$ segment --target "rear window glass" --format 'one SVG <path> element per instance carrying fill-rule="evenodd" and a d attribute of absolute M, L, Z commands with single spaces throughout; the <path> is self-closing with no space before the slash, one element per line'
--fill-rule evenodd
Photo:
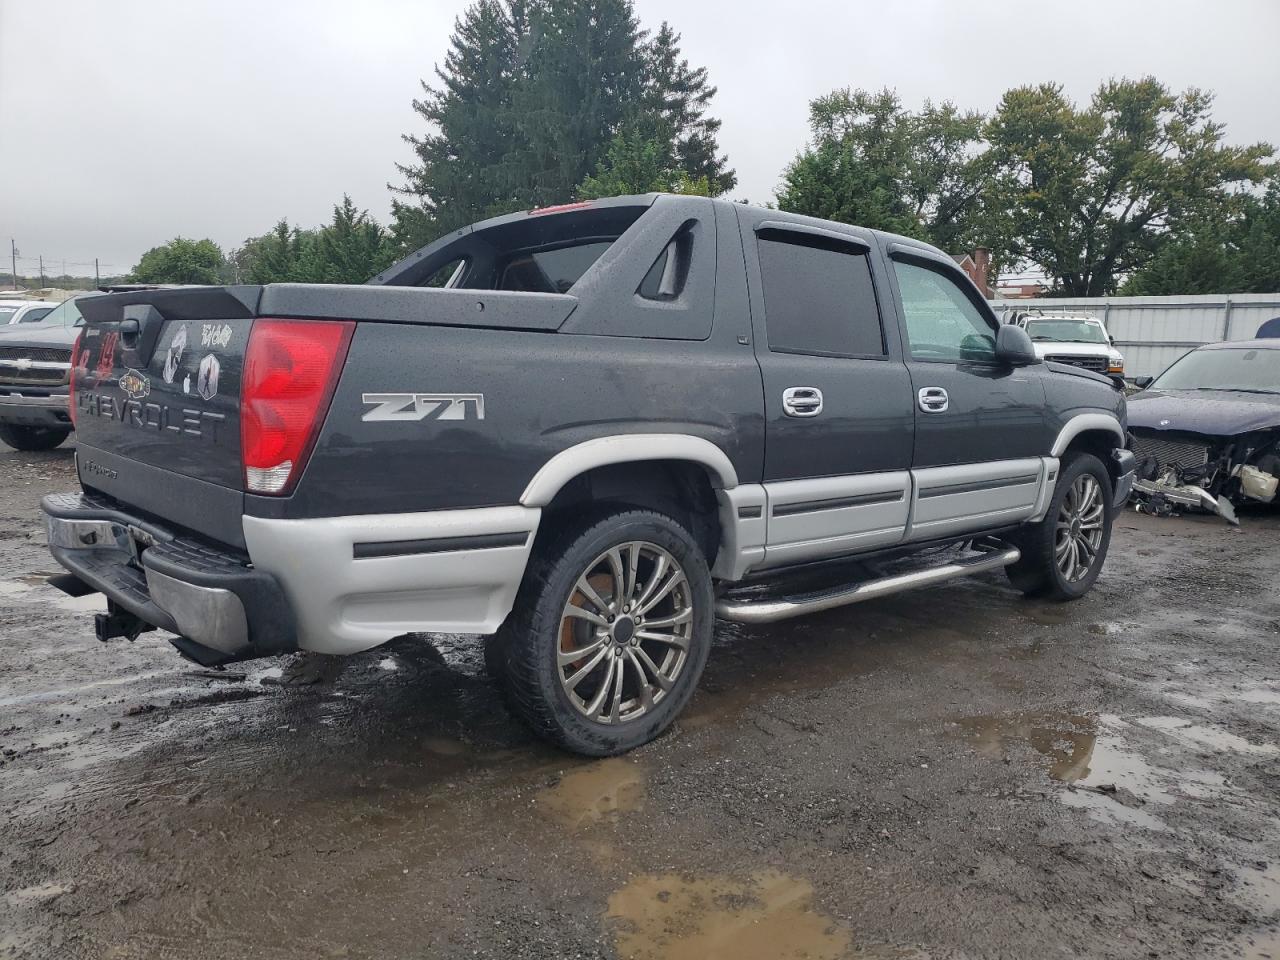
<path fill-rule="evenodd" d="M 772 351 L 848 357 L 877 357 L 885 354 L 882 330 L 867 256 L 851 249 L 835 248 L 795 233 L 795 240 L 760 239 L 759 246 L 769 347 Z"/>
<path fill-rule="evenodd" d="M 550 249 L 517 252 L 505 260 L 500 266 L 497 290 L 551 293 L 566 293 L 612 244 L 613 240 L 596 240 L 580 244 L 560 246 Z"/>
<path fill-rule="evenodd" d="M 6 324 L 10 322 L 18 309 L 17 307 L 0 307 L 0 324 Z"/>
<path fill-rule="evenodd" d="M 464 229 L 450 239 L 430 245 L 379 276 L 375 282 L 398 285 L 447 286 L 454 289 L 512 291 L 562 294 L 570 290 L 604 254 L 649 208 L 648 202 L 635 205 L 604 202 L 556 212 L 536 211 L 508 215 L 478 229 Z"/>

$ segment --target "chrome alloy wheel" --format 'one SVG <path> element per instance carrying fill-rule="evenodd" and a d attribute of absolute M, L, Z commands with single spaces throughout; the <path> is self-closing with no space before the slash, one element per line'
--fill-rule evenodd
<path fill-rule="evenodd" d="M 608 724 L 622 723 L 644 716 L 670 692 L 687 661 L 693 628 L 692 592 L 682 567 L 669 552 L 652 542 L 634 541 L 616 545 L 598 556 L 580 575 L 562 613 L 557 654 L 558 677 L 569 701 L 576 710 L 591 721 Z"/>
<path fill-rule="evenodd" d="M 1106 507 L 1101 486 L 1095 477 L 1088 473 L 1083 473 L 1075 479 L 1061 505 L 1056 522 L 1054 549 L 1055 562 L 1066 582 L 1076 582 L 1088 575 L 1097 559 L 1102 543 L 1106 518 Z"/>

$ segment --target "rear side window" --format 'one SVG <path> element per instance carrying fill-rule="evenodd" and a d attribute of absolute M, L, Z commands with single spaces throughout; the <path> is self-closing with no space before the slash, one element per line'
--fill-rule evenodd
<path fill-rule="evenodd" d="M 53 308 L 39 308 L 29 310 L 21 316 L 21 323 L 35 323 L 40 321 L 48 315 Z"/>
<path fill-rule="evenodd" d="M 859 251 L 798 234 L 779 239 L 786 234 L 776 233 L 770 238 L 761 237 L 758 244 L 762 276 L 769 349 L 776 352 L 845 357 L 876 357 L 885 356 L 884 340 L 867 256 Z"/>

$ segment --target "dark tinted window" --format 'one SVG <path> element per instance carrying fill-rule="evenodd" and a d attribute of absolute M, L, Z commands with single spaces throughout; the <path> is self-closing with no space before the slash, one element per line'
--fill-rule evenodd
<path fill-rule="evenodd" d="M 689 270 L 692 252 L 693 236 L 691 229 L 682 229 L 679 234 L 670 241 L 659 255 L 637 289 L 637 294 L 645 299 L 657 301 L 669 301 L 677 299 L 683 291 Z"/>
<path fill-rule="evenodd" d="M 21 318 L 21 323 L 35 323 L 40 321 L 50 313 L 53 308 L 39 308 L 27 311 Z"/>
<path fill-rule="evenodd" d="M 760 239 L 759 244 L 769 346 L 771 350 L 833 356 L 884 356 L 884 344 L 867 255 L 842 246 L 813 241 L 796 233 L 795 240 Z"/>
<path fill-rule="evenodd" d="M 613 240 L 596 241 L 544 250 L 516 253 L 501 265 L 497 290 L 555 293 L 566 293 L 611 245 Z"/>

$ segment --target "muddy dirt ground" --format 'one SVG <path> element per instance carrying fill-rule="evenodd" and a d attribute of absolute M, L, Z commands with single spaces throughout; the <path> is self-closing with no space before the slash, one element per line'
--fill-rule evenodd
<path fill-rule="evenodd" d="M 268 660 L 217 673 L 184 663 L 158 633 L 104 647 L 93 639 L 90 612 L 101 599 L 66 600 L 42 582 L 51 568 L 36 507 L 40 494 L 74 486 L 70 450 L 0 456 L 0 956 L 73 958 L 578 957 L 691 958 L 1280 957 L 1280 511 L 1247 513 L 1238 532 L 1208 518 L 1161 520 L 1124 513 L 1099 588 L 1071 606 L 1026 601 L 993 576 L 756 630 L 721 624 L 701 690 L 674 732 L 627 757 L 589 763 L 530 741 L 484 677 L 474 639 L 409 637 L 353 660 L 333 682 L 299 689 L 271 683 L 280 667 Z"/>

